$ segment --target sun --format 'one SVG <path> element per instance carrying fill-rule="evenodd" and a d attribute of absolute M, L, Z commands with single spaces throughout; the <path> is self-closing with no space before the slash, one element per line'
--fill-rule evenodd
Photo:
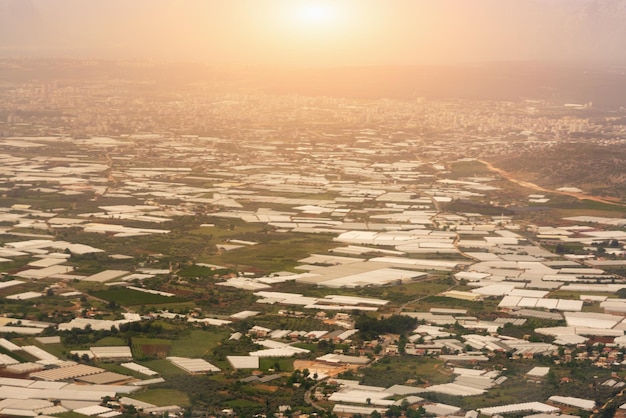
<path fill-rule="evenodd" d="M 297 22 L 297 23 L 314 26 L 326 26 L 330 25 L 336 21 L 338 17 L 338 9 L 331 1 L 299 1 L 294 6 L 294 18 Z"/>
<path fill-rule="evenodd" d="M 295 0 L 290 3 L 291 9 L 290 17 L 294 24 L 302 28 L 318 28 L 316 29 L 326 28 L 330 29 L 338 24 L 341 13 L 339 5 L 337 1 L 329 0 Z"/>
<path fill-rule="evenodd" d="M 366 7 L 372 0 L 268 0 L 260 3 L 267 6 L 265 18 L 261 20 L 264 30 L 259 30 L 258 34 L 265 34 L 268 47 L 259 51 L 265 53 L 274 53 L 280 56 L 280 60 L 291 64 L 302 63 L 343 62 L 346 56 L 354 54 L 356 50 L 362 49 L 366 47 L 363 41 L 369 35 L 374 7 Z"/>

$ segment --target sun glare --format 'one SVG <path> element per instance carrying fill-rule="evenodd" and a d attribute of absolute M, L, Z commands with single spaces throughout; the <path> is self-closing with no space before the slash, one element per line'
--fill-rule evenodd
<path fill-rule="evenodd" d="M 373 7 L 364 7 L 371 2 L 364 0 L 277 0 L 271 4 L 275 7 L 267 10 L 269 18 L 263 21 L 267 29 L 266 33 L 271 39 L 272 51 L 276 51 L 282 58 L 290 63 L 301 62 L 311 63 L 328 62 L 343 62 L 344 57 L 365 46 L 363 41 L 368 34 L 367 29 L 372 29 L 370 25 Z"/>
<path fill-rule="evenodd" d="M 333 22 L 337 17 L 337 10 L 330 2 L 316 1 L 310 1 L 299 4 L 295 11 L 295 17 L 300 23 L 314 25 L 327 25 Z"/>

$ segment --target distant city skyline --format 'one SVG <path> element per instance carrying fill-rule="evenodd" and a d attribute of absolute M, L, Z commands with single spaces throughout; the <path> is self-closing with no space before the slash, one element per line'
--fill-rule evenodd
<path fill-rule="evenodd" d="M 495 61 L 541 61 L 601 64 L 626 64 L 626 50 L 622 47 L 626 34 L 626 2 L 618 0 L 435 0 L 163 0 L 0 0 L 0 56 L 41 56 L 119 59 L 150 59 L 162 61 L 193 61 L 221 65 L 247 65 L 313 67 L 379 65 L 453 64 Z"/>

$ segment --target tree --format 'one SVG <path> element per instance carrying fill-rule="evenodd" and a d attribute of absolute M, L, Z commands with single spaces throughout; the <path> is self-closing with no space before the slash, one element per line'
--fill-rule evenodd
<path fill-rule="evenodd" d="M 405 415 L 409 418 L 420 418 L 426 415 L 426 413 L 425 409 L 421 406 L 417 409 L 409 409 Z"/>
<path fill-rule="evenodd" d="M 408 411 L 410 404 L 408 400 L 407 399 L 403 399 L 401 403 L 401 409 L 404 411 Z"/>
<path fill-rule="evenodd" d="M 406 354 L 405 347 L 408 341 L 407 337 L 403 334 L 401 334 L 399 338 L 398 345 L 398 350 L 400 354 Z"/>
<path fill-rule="evenodd" d="M 124 412 L 127 414 L 136 414 L 137 412 L 136 408 L 134 405 L 130 404 L 128 405 L 124 405 Z"/>
<path fill-rule="evenodd" d="M 546 382 L 553 387 L 557 388 L 559 381 L 558 383 L 558 378 L 556 374 L 553 370 L 550 370 L 547 375 L 546 378 Z"/>
<path fill-rule="evenodd" d="M 385 414 L 386 417 L 399 417 L 401 416 L 403 411 L 402 411 L 401 407 L 396 405 L 393 405 L 389 407 Z"/>

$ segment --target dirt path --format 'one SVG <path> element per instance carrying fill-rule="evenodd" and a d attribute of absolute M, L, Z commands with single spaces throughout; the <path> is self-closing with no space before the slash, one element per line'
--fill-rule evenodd
<path fill-rule="evenodd" d="M 588 200 L 596 202 L 624 207 L 626 205 L 617 199 L 613 200 L 613 199 L 599 196 L 587 195 L 582 193 L 578 193 L 555 190 L 551 190 L 530 182 L 517 179 L 512 174 L 494 166 L 489 162 L 479 159 L 478 161 L 486 166 L 491 171 L 499 175 L 507 180 L 526 188 L 543 192 L 563 195 L 573 197 L 579 200 Z"/>
<path fill-rule="evenodd" d="M 351 365 L 332 365 L 325 363 L 312 360 L 294 360 L 294 369 L 302 370 L 307 369 L 312 373 L 320 372 L 325 374 L 331 377 L 335 377 L 340 374 L 349 370 L 356 370 L 359 366 Z"/>

